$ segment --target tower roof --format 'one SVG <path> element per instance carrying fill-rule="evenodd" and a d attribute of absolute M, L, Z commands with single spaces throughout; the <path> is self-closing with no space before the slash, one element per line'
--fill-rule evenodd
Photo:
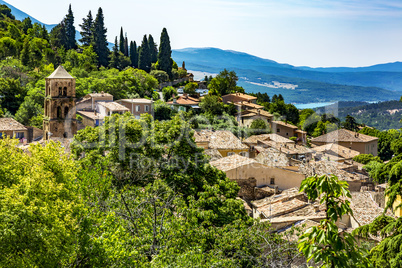
<path fill-rule="evenodd" d="M 57 69 L 49 76 L 46 78 L 54 78 L 69 79 L 73 79 L 73 78 L 60 64 Z"/>

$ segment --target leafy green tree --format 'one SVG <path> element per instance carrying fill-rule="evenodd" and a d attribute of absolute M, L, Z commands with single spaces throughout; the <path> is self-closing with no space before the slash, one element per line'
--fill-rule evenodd
<path fill-rule="evenodd" d="M 24 98 L 24 102 L 20 105 L 18 110 L 15 115 L 15 119 L 21 123 L 25 125 L 35 126 L 41 129 L 43 122 L 38 122 L 34 120 L 38 118 L 42 118 L 43 114 L 44 92 L 44 90 L 38 88 L 34 88 L 28 92 L 27 96 Z"/>
<path fill-rule="evenodd" d="M 325 175 L 319 177 L 318 175 L 304 179 L 301 184 L 300 192 L 304 191 L 309 199 L 313 201 L 319 199 L 320 204 L 325 204 L 326 208 L 326 219 L 321 220 L 320 224 L 309 229 L 299 238 L 298 248 L 306 258 L 308 263 L 311 260 L 318 264 L 322 263 L 322 267 L 366 267 L 371 263 L 365 256 L 365 252 L 360 248 L 352 235 L 346 232 L 341 236 L 335 223 L 345 215 L 352 215 L 353 213 L 350 207 L 350 202 L 345 198 L 351 198 L 346 181 L 339 181 L 337 177 L 333 175 L 329 176 Z"/>
<path fill-rule="evenodd" d="M 75 49 L 77 46 L 75 36 L 76 33 L 74 23 L 74 18 L 73 13 L 71 7 L 71 3 L 69 6 L 68 13 L 65 18 L 65 23 L 66 43 L 66 47 L 64 47 L 68 50 L 71 49 Z"/>
<path fill-rule="evenodd" d="M 94 23 L 91 11 L 90 10 L 86 18 L 83 18 L 83 20 L 82 24 L 78 25 L 81 27 L 81 31 L 80 33 L 82 37 L 79 41 L 81 42 L 83 46 L 88 46 L 92 44 L 93 43 L 94 31 Z"/>
<path fill-rule="evenodd" d="M 383 161 L 377 156 L 374 157 L 372 154 L 362 154 L 355 156 L 352 160 L 362 164 L 367 164 L 372 161 L 378 162 L 379 163 L 383 163 Z"/>
<path fill-rule="evenodd" d="M 26 88 L 21 85 L 20 79 L 0 78 L 0 96 L 3 96 L 0 99 L 1 106 L 6 109 L 13 114 L 16 112 L 23 101 L 27 93 Z"/>
<path fill-rule="evenodd" d="M 64 20 L 54 27 L 52 29 L 50 33 L 50 42 L 53 48 L 54 47 L 62 47 L 65 49 L 67 49 L 67 39 L 65 22 Z"/>
<path fill-rule="evenodd" d="M 158 56 L 157 59 L 158 65 L 158 69 L 164 71 L 169 75 L 170 79 L 172 79 L 173 78 L 172 73 L 172 69 L 173 61 L 171 58 L 171 53 L 172 53 L 171 49 L 169 36 L 167 32 L 166 28 L 163 28 L 160 39 L 160 43 Z"/>
<path fill-rule="evenodd" d="M 131 41 L 130 44 L 130 54 L 131 66 L 135 68 L 138 68 L 138 53 L 137 49 L 136 42 Z"/>
<path fill-rule="evenodd" d="M 158 81 L 159 83 L 163 83 L 164 82 L 169 81 L 169 77 L 166 72 L 159 70 L 152 70 L 150 73 L 150 75 L 154 76 Z"/>
<path fill-rule="evenodd" d="M 104 19 L 103 12 L 101 8 L 99 8 L 95 20 L 94 25 L 93 46 L 94 50 L 98 56 L 98 66 L 108 66 L 108 60 L 109 52 L 106 34 L 107 31 L 104 25 Z"/>
<path fill-rule="evenodd" d="M 355 118 L 349 115 L 347 115 L 344 124 L 343 122 L 343 127 L 348 130 L 354 131 L 358 131 L 358 126 L 360 125 L 356 122 Z"/>
<path fill-rule="evenodd" d="M 0 39 L 0 59 L 2 60 L 8 57 L 12 56 L 16 56 L 18 52 L 17 42 L 13 39 L 9 37 L 3 37 L 1 38 Z"/>
<path fill-rule="evenodd" d="M 30 18 L 31 17 L 29 17 L 25 18 L 22 22 L 22 29 L 25 34 L 29 33 L 28 32 L 28 29 L 32 28 L 32 22 Z"/>
<path fill-rule="evenodd" d="M 139 53 L 139 60 L 138 65 L 140 70 L 141 69 L 147 72 L 150 72 L 151 66 L 151 57 L 149 49 L 148 41 L 146 35 L 144 35 Z"/>
<path fill-rule="evenodd" d="M 158 53 L 157 46 L 153 39 L 152 35 L 149 35 L 148 40 L 149 52 L 150 50 L 151 63 L 156 63 L 158 59 L 157 60 Z"/>
<path fill-rule="evenodd" d="M 201 110 L 205 113 L 209 113 L 213 115 L 222 115 L 225 109 L 223 104 L 220 100 L 218 96 L 211 95 L 207 95 L 201 100 L 200 105 Z"/>
<path fill-rule="evenodd" d="M 11 10 L 7 5 L 1 4 L 0 7 L 0 16 L 4 18 L 9 18 L 13 20 L 16 18 L 14 17 L 16 16 L 12 15 Z"/>
<path fill-rule="evenodd" d="M 3 231 L 0 237 L 0 251 L 3 255 L 0 259 L 0 267 L 37 267 L 42 266 L 51 267 L 72 265 L 71 260 L 76 253 L 76 245 L 82 242 L 77 237 L 81 218 L 84 214 L 83 204 L 78 194 L 75 182 L 77 178 L 77 167 L 73 160 L 65 154 L 60 145 L 53 142 L 48 143 L 45 147 L 39 144 L 29 146 L 29 155 L 16 147 L 17 140 L 3 139 L 0 143 L 1 172 L 0 179 L 0 226 Z"/>
<path fill-rule="evenodd" d="M 198 88 L 198 84 L 195 82 L 190 82 L 186 84 L 184 88 L 184 93 L 191 95 L 195 95 L 196 93 L 196 89 Z"/>
<path fill-rule="evenodd" d="M 163 121 L 166 120 L 171 120 L 174 116 L 176 113 L 176 111 L 172 109 L 169 105 L 162 101 L 158 101 L 154 103 L 154 116 L 155 120 Z M 165 99 L 165 94 L 164 97 Z"/>
<path fill-rule="evenodd" d="M 268 124 L 262 119 L 259 118 L 254 120 L 253 121 L 250 126 L 250 130 L 252 133 L 252 135 L 266 134 L 271 132 Z"/>
<path fill-rule="evenodd" d="M 208 84 L 209 94 L 212 95 L 223 96 L 231 93 L 240 92 L 244 93 L 244 89 L 238 86 L 237 85 L 238 78 L 236 73 L 233 71 L 229 71 L 225 69 L 219 73 L 216 77 L 211 80 L 209 86 Z"/>

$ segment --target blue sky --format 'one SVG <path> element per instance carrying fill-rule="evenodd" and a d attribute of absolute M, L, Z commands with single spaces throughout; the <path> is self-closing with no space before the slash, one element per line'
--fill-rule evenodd
<path fill-rule="evenodd" d="M 158 41 L 162 28 L 166 27 L 170 36 L 172 48 L 199 47 L 215 47 L 240 51 L 281 62 L 299 66 L 323 67 L 334 66 L 365 66 L 387 62 L 402 61 L 402 1 L 352 0 L 347 1 L 305 0 L 251 0 L 247 1 L 235 0 L 221 0 L 217 1 L 207 0 L 118 0 L 112 1 L 96 0 L 72 0 L 68 1 L 58 0 L 4 0 L 46 24 L 58 23 L 67 12 L 68 4 L 71 2 L 77 28 L 90 9 L 95 17 L 99 5 L 104 12 L 109 41 L 113 42 L 122 25 L 130 40 L 141 41 L 144 34 L 151 34 Z"/>

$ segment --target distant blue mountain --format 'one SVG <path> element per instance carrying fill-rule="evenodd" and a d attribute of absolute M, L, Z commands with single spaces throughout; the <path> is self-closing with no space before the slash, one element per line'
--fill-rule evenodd
<path fill-rule="evenodd" d="M 402 62 L 375 65 L 370 67 L 350 68 L 345 67 L 335 68 L 321 68 L 297 67 L 287 64 L 283 64 L 270 60 L 261 58 L 245 53 L 215 48 L 187 48 L 183 49 L 173 50 L 172 57 L 179 65 L 184 60 L 186 64 L 186 68 L 191 70 L 215 73 L 225 68 L 230 69 L 240 69 L 239 76 L 243 76 L 241 70 L 255 71 L 263 74 L 304 79 L 334 84 L 348 85 L 368 87 L 378 87 L 390 90 L 395 90 L 402 91 Z"/>

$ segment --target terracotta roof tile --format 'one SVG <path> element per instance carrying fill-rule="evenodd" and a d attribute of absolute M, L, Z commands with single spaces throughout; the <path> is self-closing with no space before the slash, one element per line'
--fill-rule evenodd
<path fill-rule="evenodd" d="M 360 154 L 360 152 L 350 149 L 335 143 L 330 143 L 320 146 L 314 147 L 313 150 L 319 153 L 328 154 L 333 156 L 337 156 L 341 158 L 347 159 L 351 159 L 356 156 Z"/>
<path fill-rule="evenodd" d="M 311 141 L 314 142 L 324 142 L 328 143 L 341 142 L 368 142 L 376 140 L 379 138 L 366 135 L 348 130 L 344 129 L 339 129 L 318 137 L 312 139 Z"/>
<path fill-rule="evenodd" d="M 235 155 L 228 156 L 215 161 L 210 162 L 211 165 L 214 166 L 220 170 L 225 172 L 242 166 L 250 164 L 257 163 L 258 162 L 254 160 L 246 157 L 241 156 L 237 154 L 233 154 Z"/>
<path fill-rule="evenodd" d="M 116 102 L 98 102 L 96 103 L 105 107 L 111 111 L 128 111 L 130 110 L 126 107 Z"/>
<path fill-rule="evenodd" d="M 273 121 L 273 124 L 279 125 L 294 129 L 298 129 L 298 127 L 288 123 L 281 121 Z"/>
<path fill-rule="evenodd" d="M 120 102 L 137 103 L 141 103 L 152 104 L 153 102 L 153 101 L 148 99 L 142 98 L 139 98 L 135 99 L 124 99 L 118 100 L 115 102 Z"/>
<path fill-rule="evenodd" d="M 0 118 L 0 132 L 3 131 L 24 131 L 28 129 L 23 125 L 14 119 L 12 118 Z"/>
<path fill-rule="evenodd" d="M 256 144 L 259 142 L 257 141 L 268 141 L 268 140 L 281 143 L 289 143 L 294 144 L 294 141 L 291 140 L 283 137 L 279 135 L 271 133 L 272 134 L 267 134 L 255 135 L 248 137 L 245 141 L 244 139 L 243 143 L 247 143 Z"/>
<path fill-rule="evenodd" d="M 195 131 L 194 136 L 196 142 L 209 142 L 209 148 L 214 149 L 227 149 L 240 150 L 244 150 L 248 149 L 248 146 L 244 145 L 232 132 L 224 130 L 211 131 L 209 130 L 204 130 L 200 131 Z"/>

